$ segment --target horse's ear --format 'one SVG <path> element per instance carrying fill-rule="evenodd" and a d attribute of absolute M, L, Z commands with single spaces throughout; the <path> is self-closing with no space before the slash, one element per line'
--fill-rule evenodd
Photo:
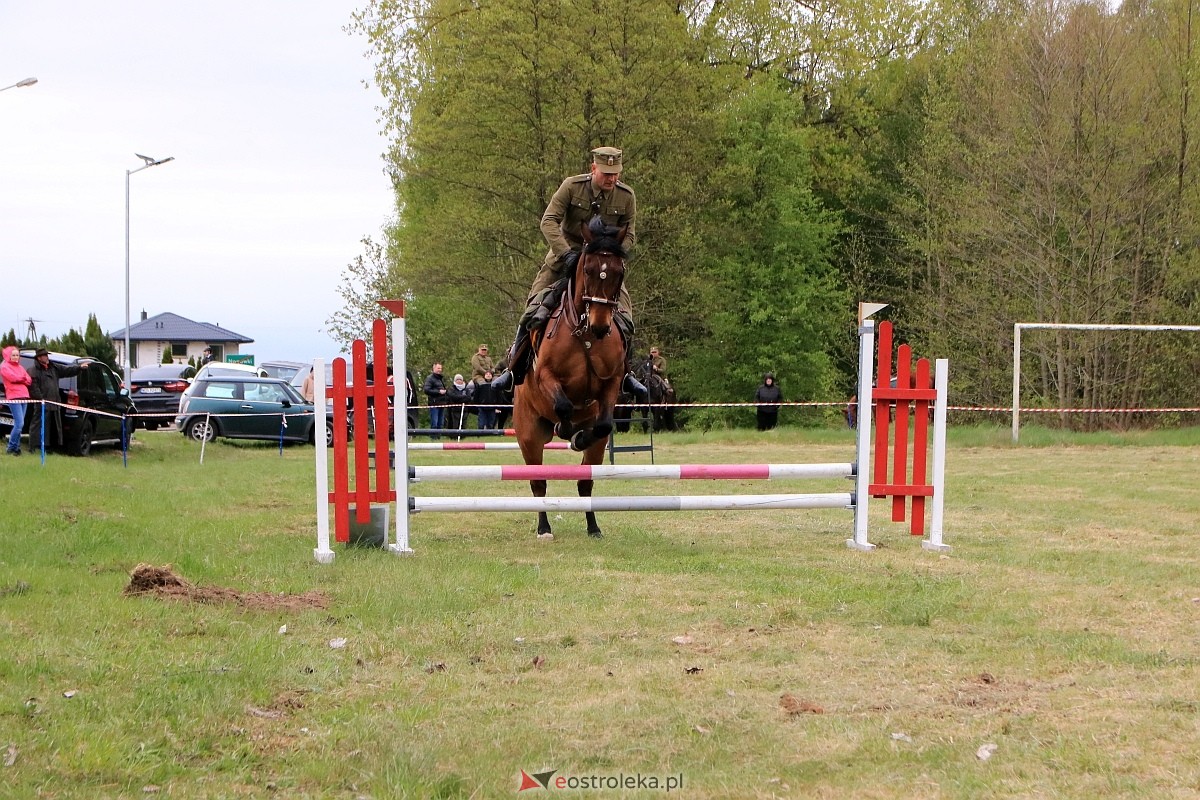
<path fill-rule="evenodd" d="M 588 223 L 581 223 L 581 237 L 585 243 L 589 243 L 593 241 L 593 236 L 590 230 Z"/>

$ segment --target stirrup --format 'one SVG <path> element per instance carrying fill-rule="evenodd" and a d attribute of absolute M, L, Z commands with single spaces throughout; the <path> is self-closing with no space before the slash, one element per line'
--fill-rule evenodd
<path fill-rule="evenodd" d="M 644 401 L 648 401 L 649 397 L 648 389 L 635 377 L 632 372 L 626 372 L 622 386 L 622 390 L 629 394 L 639 398 Z"/>

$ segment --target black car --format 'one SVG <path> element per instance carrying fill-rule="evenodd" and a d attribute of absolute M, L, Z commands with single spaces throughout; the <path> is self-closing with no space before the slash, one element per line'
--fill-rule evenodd
<path fill-rule="evenodd" d="M 93 445 L 101 444 L 126 445 L 132 434 L 133 418 L 126 416 L 135 411 L 135 407 L 115 373 L 105 364 L 90 358 L 51 352 L 50 361 L 63 367 L 88 362 L 88 369 L 81 369 L 77 375 L 59 379 L 60 401 L 66 406 L 62 408 L 63 440 L 65 448 L 70 455 L 85 456 L 89 454 Z M 13 418 L 4 402 L 3 388 L 0 384 L 0 434 L 7 436 L 13 426 Z M 33 349 L 20 351 L 20 364 L 31 372 L 35 362 Z M 27 433 L 34 413 L 41 413 L 37 405 L 28 407 L 23 430 Z"/>
<path fill-rule="evenodd" d="M 180 398 L 197 372 L 195 368 L 186 364 L 163 364 L 132 369 L 130 395 L 137 409 L 139 426 L 151 430 L 170 425 L 178 411 Z"/>
<path fill-rule="evenodd" d="M 184 436 L 199 441 L 211 441 L 217 437 L 276 440 L 313 443 L 316 427 L 313 405 L 305 402 L 297 390 L 286 381 L 249 375 L 225 376 L 197 377 L 182 395 L 176 425 Z M 326 444 L 332 444 L 332 413 L 327 409 Z"/>

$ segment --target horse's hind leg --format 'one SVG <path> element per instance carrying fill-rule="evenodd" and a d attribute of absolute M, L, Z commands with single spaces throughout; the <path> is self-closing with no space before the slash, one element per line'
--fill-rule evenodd
<path fill-rule="evenodd" d="M 537 535 L 539 539 L 543 538 L 552 539 L 553 536 L 547 513 L 543 510 L 538 512 Z M 547 493 L 547 481 L 543 480 L 530 480 L 531 493 L 534 497 L 541 498 L 545 498 Z"/>

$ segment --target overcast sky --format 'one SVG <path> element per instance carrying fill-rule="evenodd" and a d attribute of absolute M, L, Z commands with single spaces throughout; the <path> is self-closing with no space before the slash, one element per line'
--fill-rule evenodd
<path fill-rule="evenodd" d="M 0 0 L 0 87 L 36 76 L 37 85 L 0 91 L 0 328 L 24 335 L 29 317 L 49 337 L 83 326 L 93 312 L 106 332 L 125 325 L 125 173 L 144 164 L 134 153 L 176 160 L 131 175 L 131 316 L 172 312 L 193 320 L 214 323 L 255 340 L 241 349 L 257 357 L 305 360 L 335 355 L 339 349 L 325 333 L 325 320 L 341 305 L 336 289 L 346 265 L 362 252 L 361 237 L 377 235 L 394 210 L 382 157 L 387 145 L 379 133 L 377 90 L 363 86 L 372 73 L 365 40 L 342 30 L 359 4 L 351 0 L 217 0 L 183 4 L 133 0 L 30 2 Z"/>

